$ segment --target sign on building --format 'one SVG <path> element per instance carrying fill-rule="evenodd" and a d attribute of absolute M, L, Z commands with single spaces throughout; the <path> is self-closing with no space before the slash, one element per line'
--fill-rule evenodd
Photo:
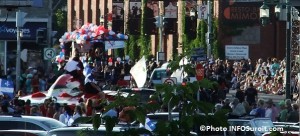
<path fill-rule="evenodd" d="M 235 60 L 248 59 L 249 57 L 249 46 L 247 45 L 226 45 L 225 48 L 225 55 L 226 59 L 231 60 Z"/>

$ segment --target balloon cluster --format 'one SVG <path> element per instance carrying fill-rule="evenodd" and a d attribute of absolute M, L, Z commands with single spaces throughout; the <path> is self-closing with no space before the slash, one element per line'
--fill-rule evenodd
<path fill-rule="evenodd" d="M 127 40 L 128 38 L 128 36 L 120 33 L 116 34 L 114 31 L 107 29 L 102 25 L 97 26 L 97 25 L 91 23 L 87 23 L 83 25 L 78 29 L 72 32 L 65 32 L 63 36 L 59 39 L 59 42 L 62 44 L 69 41 L 76 41 L 78 45 L 79 44 L 86 44 L 87 42 L 92 43 L 95 41 L 100 40 Z"/>
<path fill-rule="evenodd" d="M 64 43 L 71 42 L 69 41 L 74 41 L 78 44 L 85 45 L 89 45 L 94 43 L 95 42 L 102 42 L 106 40 L 110 41 L 119 40 L 127 40 L 128 38 L 128 36 L 120 33 L 116 34 L 114 31 L 107 29 L 102 25 L 97 26 L 97 25 L 91 23 L 87 23 L 77 28 L 80 28 L 76 30 L 71 32 L 65 32 L 63 36 L 59 39 L 61 51 L 56 57 L 56 62 L 62 62 L 65 60 L 65 56 Z"/>

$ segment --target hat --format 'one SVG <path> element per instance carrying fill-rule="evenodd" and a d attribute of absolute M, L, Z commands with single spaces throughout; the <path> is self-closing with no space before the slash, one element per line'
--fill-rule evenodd
<path fill-rule="evenodd" d="M 280 101 L 278 105 L 281 106 L 285 106 L 285 102 L 284 101 Z"/>

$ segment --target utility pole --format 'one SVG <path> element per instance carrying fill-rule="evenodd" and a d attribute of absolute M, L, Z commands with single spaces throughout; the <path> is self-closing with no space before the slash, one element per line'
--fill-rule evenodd
<path fill-rule="evenodd" d="M 16 61 L 16 91 L 19 91 L 20 87 L 20 73 L 21 73 L 20 71 L 21 67 L 20 58 L 21 42 L 21 29 L 19 28 L 23 27 L 23 26 L 26 22 L 25 23 L 24 19 L 27 14 L 28 13 L 21 12 L 20 9 L 17 13 L 16 11 L 16 20 L 17 36 L 17 51 L 16 56 L 17 54 Z"/>
<path fill-rule="evenodd" d="M 207 11 L 208 9 L 207 15 L 208 13 L 207 18 L 208 27 L 207 36 L 207 41 L 206 39 L 207 43 L 207 58 L 210 59 L 211 57 L 211 39 L 214 38 L 210 36 L 212 36 L 212 4 L 211 6 L 212 2 L 209 0 L 207 2 Z"/>
<path fill-rule="evenodd" d="M 163 8 L 163 4 L 161 3 L 159 3 L 159 9 L 158 9 L 159 11 L 157 12 L 161 13 L 159 15 L 155 17 L 156 21 L 157 22 L 154 22 L 156 26 L 159 30 L 159 49 L 157 53 L 157 63 L 159 63 L 161 57 L 165 57 L 163 49 L 163 37 L 164 21 L 164 17 L 160 10 Z M 164 56 L 161 56 L 162 55 Z"/>
<path fill-rule="evenodd" d="M 286 86 L 285 84 L 286 88 L 286 99 L 291 99 L 291 50 L 290 52 L 291 48 L 291 35 L 292 37 L 291 33 L 292 27 L 291 29 L 292 24 L 291 15 L 291 9 L 292 9 L 290 4 L 290 0 L 288 0 L 286 1 L 287 15 L 287 19 L 286 24 L 287 22 L 286 28 L 287 26 L 286 31 Z"/>
<path fill-rule="evenodd" d="M 49 1 L 48 6 L 48 15 L 47 30 L 47 46 L 45 47 L 50 48 L 52 47 L 52 24 L 53 8 L 53 0 L 49 0 L 48 3 Z M 49 71 L 51 67 L 51 60 L 47 60 L 47 71 Z"/>

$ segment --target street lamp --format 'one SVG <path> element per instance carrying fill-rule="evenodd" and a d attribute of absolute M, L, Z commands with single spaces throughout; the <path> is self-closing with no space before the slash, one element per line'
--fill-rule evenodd
<path fill-rule="evenodd" d="M 263 4 L 260 8 L 260 17 L 262 25 L 264 26 L 268 23 L 269 17 L 269 8 L 265 3 L 264 1 Z"/>
<path fill-rule="evenodd" d="M 101 16 L 100 19 L 100 25 L 104 25 L 104 16 Z"/>
<path fill-rule="evenodd" d="M 279 3 L 279 1 L 278 1 L 273 0 L 273 4 L 277 2 L 277 5 L 275 7 L 275 11 L 276 15 L 280 15 L 278 14 L 284 11 L 282 9 L 284 4 L 286 8 L 286 24 L 287 22 L 286 29 L 286 55 L 285 59 L 286 64 L 285 69 L 285 91 L 286 99 L 291 99 L 291 72 L 290 74 L 291 68 L 291 29 L 292 25 L 291 12 L 291 6 L 289 0 L 286 0 L 285 3 Z M 263 26 L 265 26 L 266 25 L 268 21 L 270 16 L 269 13 L 269 8 L 264 1 L 263 4 L 260 8 L 260 18 Z"/>
<path fill-rule="evenodd" d="M 192 20 L 194 20 L 196 16 L 196 10 L 192 7 L 190 11 L 190 16 Z"/>

